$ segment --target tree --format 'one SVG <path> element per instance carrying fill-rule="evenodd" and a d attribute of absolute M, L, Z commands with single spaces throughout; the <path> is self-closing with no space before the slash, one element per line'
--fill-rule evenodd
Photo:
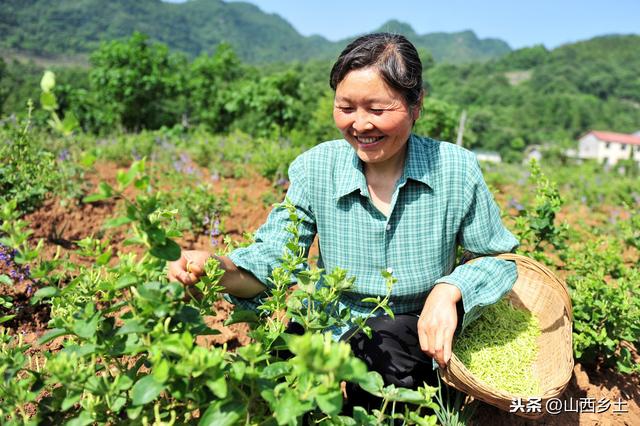
<path fill-rule="evenodd" d="M 456 135 L 456 130 L 458 123 L 458 112 L 456 107 L 444 101 L 439 100 L 428 97 L 425 100 L 423 110 L 420 119 L 416 121 L 413 131 L 417 134 L 428 136 L 436 139 L 454 142 Z"/>
<path fill-rule="evenodd" d="M 136 32 L 127 41 L 113 41 L 102 45 L 90 58 L 92 67 L 90 74 L 91 86 L 103 103 L 102 107 L 112 113 L 116 121 L 128 130 L 152 129 L 175 123 L 183 111 L 170 111 L 169 106 L 179 87 L 179 82 L 176 63 L 179 58 L 170 56 L 167 46 L 160 44 L 149 44 L 147 36 Z"/>
<path fill-rule="evenodd" d="M 224 43 L 219 45 L 213 56 L 202 55 L 194 60 L 190 67 L 186 80 L 186 91 L 188 110 L 191 119 L 196 123 L 206 124 L 213 132 L 222 132 L 227 130 L 236 116 L 226 106 L 233 95 L 234 82 L 241 78 L 244 73 L 244 67 L 230 45 Z"/>

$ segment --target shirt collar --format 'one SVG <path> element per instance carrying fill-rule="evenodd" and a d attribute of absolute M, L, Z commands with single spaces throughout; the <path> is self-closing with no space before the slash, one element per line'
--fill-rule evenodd
<path fill-rule="evenodd" d="M 430 139 L 426 139 L 426 143 L 415 135 L 411 134 L 408 141 L 407 156 L 402 177 L 401 182 L 411 179 L 423 183 L 432 188 L 431 181 L 431 162 L 429 156 Z M 335 198 L 338 199 L 359 189 L 361 194 L 368 194 L 362 161 L 357 156 L 353 148 L 344 163 L 343 171 L 339 172 L 335 188 Z"/>
<path fill-rule="evenodd" d="M 432 180 L 432 173 L 433 153 L 430 152 L 435 145 L 427 138 L 421 138 L 411 133 L 408 143 L 407 155 L 404 168 L 403 176 L 400 180 L 411 179 L 423 183 L 433 189 Z"/>
<path fill-rule="evenodd" d="M 362 161 L 357 156 L 354 149 L 350 147 L 350 152 L 343 164 L 341 166 L 342 170 L 338 170 L 338 176 L 335 188 L 335 198 L 338 199 L 359 189 L 361 194 L 367 194 L 368 192 Z"/>

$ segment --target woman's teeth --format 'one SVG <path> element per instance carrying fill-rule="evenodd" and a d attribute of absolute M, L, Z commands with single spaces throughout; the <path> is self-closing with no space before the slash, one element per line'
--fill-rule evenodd
<path fill-rule="evenodd" d="M 357 137 L 358 142 L 364 144 L 369 144 L 374 143 L 381 140 L 383 137 L 384 136 L 380 136 L 378 137 Z"/>

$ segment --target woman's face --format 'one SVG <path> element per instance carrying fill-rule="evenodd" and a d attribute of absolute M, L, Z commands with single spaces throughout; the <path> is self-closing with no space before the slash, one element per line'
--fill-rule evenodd
<path fill-rule="evenodd" d="M 374 68 L 364 68 L 349 72 L 336 88 L 333 114 L 336 125 L 346 139 L 356 151 L 359 158 L 367 164 L 382 164 L 395 161 L 404 155 L 406 144 L 412 128 L 413 123 L 420 115 L 420 104 L 410 109 L 401 94 L 388 86 Z"/>

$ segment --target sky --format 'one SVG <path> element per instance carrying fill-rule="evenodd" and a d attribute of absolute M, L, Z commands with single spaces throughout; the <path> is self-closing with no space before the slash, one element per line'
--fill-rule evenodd
<path fill-rule="evenodd" d="M 247 0 L 268 13 L 276 13 L 288 21 L 300 33 L 305 36 L 317 34 L 333 41 L 373 31 L 392 18 L 410 24 L 418 34 L 437 32 L 455 32 L 472 29 L 479 38 L 496 38 L 504 40 L 514 49 L 542 44 L 551 49 L 563 44 L 607 34 L 640 34 L 640 0 L 437 0 L 359 0 L 355 1 L 343 0 Z M 186 0 L 164 0 L 179 3 Z"/>

